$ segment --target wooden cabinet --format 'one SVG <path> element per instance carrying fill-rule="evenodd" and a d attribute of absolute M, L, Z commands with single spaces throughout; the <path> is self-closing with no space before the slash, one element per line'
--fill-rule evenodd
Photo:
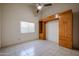
<path fill-rule="evenodd" d="M 68 48 L 72 48 L 72 40 L 73 42 L 72 37 L 72 33 L 73 35 L 72 30 L 72 11 L 70 10 L 66 12 L 60 14 L 59 25 L 59 36 L 60 34 L 59 38 L 60 36 L 59 41 L 60 46 L 62 46 Z"/>
<path fill-rule="evenodd" d="M 39 33 L 42 33 L 42 21 L 39 21 Z"/>
<path fill-rule="evenodd" d="M 41 21 L 39 23 L 39 39 L 46 40 L 46 29 L 45 31 L 46 25 L 45 27 L 46 24 L 45 23 L 47 22 Z"/>
<path fill-rule="evenodd" d="M 73 24 L 72 23 L 73 18 L 71 17 L 73 17 L 72 12 L 72 10 L 70 10 L 60 13 L 57 14 L 58 16 L 56 19 L 55 15 L 50 16 L 46 18 L 45 19 L 40 21 L 39 24 L 39 38 L 43 40 L 46 40 L 46 24 L 47 22 L 59 19 L 59 45 L 67 48 L 72 48 L 73 46 L 73 37 L 72 39 L 73 35 L 73 34 L 72 30 L 73 32 L 72 28 Z"/>

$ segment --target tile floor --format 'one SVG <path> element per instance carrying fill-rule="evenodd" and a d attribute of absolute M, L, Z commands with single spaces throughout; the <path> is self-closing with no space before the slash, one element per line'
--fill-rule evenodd
<path fill-rule="evenodd" d="M 36 41 L 32 41 L 20 44 L 8 47 L 4 48 L 1 48 L 0 51 L 0 56 L 78 56 L 79 55 L 79 51 L 77 50 L 73 50 L 69 49 L 59 46 L 54 42 L 53 42 L 46 40 L 34 40 Z"/>

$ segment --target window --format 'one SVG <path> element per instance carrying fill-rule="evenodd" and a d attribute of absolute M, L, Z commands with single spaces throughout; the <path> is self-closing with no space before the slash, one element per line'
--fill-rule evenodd
<path fill-rule="evenodd" d="M 35 24 L 33 23 L 23 21 L 22 20 L 20 24 L 21 26 L 21 33 L 28 33 L 35 32 Z"/>

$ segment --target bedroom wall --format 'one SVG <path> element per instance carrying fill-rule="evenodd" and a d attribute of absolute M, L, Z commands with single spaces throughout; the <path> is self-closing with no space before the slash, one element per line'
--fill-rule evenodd
<path fill-rule="evenodd" d="M 62 3 L 60 3 L 56 4 L 58 3 L 54 4 L 53 5 L 53 6 L 48 7 L 44 7 L 42 11 L 42 18 L 44 18 L 50 15 L 51 15 L 62 12 L 67 10 L 72 9 L 73 13 L 73 47 L 79 49 L 79 25 L 78 27 L 79 23 L 79 3 L 69 3 L 71 4 L 65 3 L 60 4 Z"/>
<path fill-rule="evenodd" d="M 30 5 L 26 4 L 3 4 L 3 12 L 2 17 L 3 15 L 2 26 L 2 47 L 14 44 L 24 42 L 26 42 L 30 40 L 34 40 L 38 39 L 38 31 L 39 33 L 38 28 L 38 17 L 35 17 L 33 13 Z M 20 22 L 22 21 L 31 22 L 35 23 L 36 28 L 35 26 L 35 32 L 33 33 L 23 33 L 25 34 L 20 33 Z"/>
<path fill-rule="evenodd" d="M 73 23 L 73 42 L 74 48 L 79 49 L 79 12 L 75 12 L 73 15 L 73 20 L 74 18 Z"/>
<path fill-rule="evenodd" d="M 2 20 L 1 16 L 2 12 L 2 8 L 0 4 L 0 48 L 1 46 L 1 27 L 2 23 L 1 25 L 1 18 Z"/>

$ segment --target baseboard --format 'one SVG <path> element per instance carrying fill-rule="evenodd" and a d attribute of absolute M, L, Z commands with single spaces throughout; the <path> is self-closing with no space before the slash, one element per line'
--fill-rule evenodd
<path fill-rule="evenodd" d="M 34 39 L 32 40 L 25 41 L 23 42 L 19 42 L 14 44 L 3 46 L 2 45 L 0 49 L 10 47 L 12 46 L 21 44 L 29 42 L 36 40 L 38 39 Z"/>
<path fill-rule="evenodd" d="M 73 47 L 73 50 L 79 50 L 79 48 L 75 47 Z"/>

